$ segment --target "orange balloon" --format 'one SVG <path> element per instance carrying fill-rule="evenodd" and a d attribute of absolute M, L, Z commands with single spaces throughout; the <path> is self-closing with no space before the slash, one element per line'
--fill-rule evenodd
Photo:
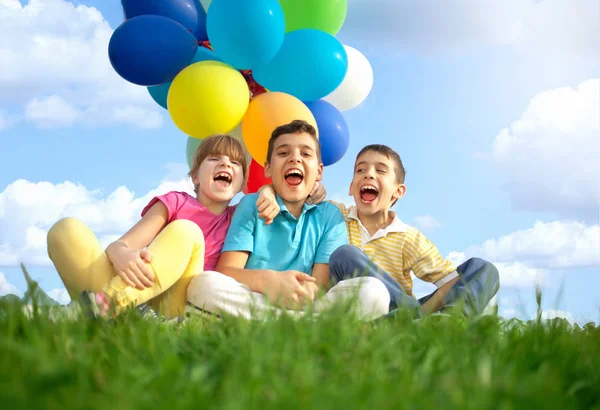
<path fill-rule="evenodd" d="M 318 133 L 316 120 L 310 110 L 302 101 L 291 95 L 280 92 L 268 92 L 256 96 L 250 103 L 246 113 L 242 121 L 242 133 L 245 145 L 252 157 L 259 164 L 264 165 L 267 158 L 268 142 L 273 131 L 279 126 L 287 124 L 295 120 L 304 120 L 315 127 Z"/>

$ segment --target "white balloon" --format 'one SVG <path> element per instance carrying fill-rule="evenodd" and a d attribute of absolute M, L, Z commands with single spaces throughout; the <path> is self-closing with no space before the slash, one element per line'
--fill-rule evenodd
<path fill-rule="evenodd" d="M 340 85 L 330 94 L 323 99 L 335 106 L 338 110 L 343 111 L 348 110 L 357 106 L 364 101 L 371 91 L 373 84 L 373 70 L 367 58 L 359 51 L 349 46 L 344 45 L 348 59 L 348 70 L 344 79 Z"/>
<path fill-rule="evenodd" d="M 203 7 L 205 11 L 208 11 L 208 9 L 212 1 L 213 0 L 200 0 L 200 2 Z"/>

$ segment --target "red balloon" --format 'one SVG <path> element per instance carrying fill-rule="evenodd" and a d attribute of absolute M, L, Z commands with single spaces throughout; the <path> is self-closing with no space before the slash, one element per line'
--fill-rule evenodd
<path fill-rule="evenodd" d="M 262 166 L 253 159 L 251 162 L 248 173 L 248 179 L 246 187 L 242 190 L 244 194 L 255 193 L 264 185 L 272 183 L 271 179 L 264 176 L 264 167 Z"/>

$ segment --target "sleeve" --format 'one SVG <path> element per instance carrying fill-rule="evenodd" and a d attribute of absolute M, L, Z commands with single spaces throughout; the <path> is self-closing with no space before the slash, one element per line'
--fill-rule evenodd
<path fill-rule="evenodd" d="M 340 202 L 330 200 L 326 202 L 328 202 L 336 206 L 345 218 L 347 216 L 349 210 L 346 206 L 346 205 Z"/>
<path fill-rule="evenodd" d="M 348 243 L 348 238 L 346 224 L 342 213 L 333 204 L 324 204 L 324 219 L 325 229 L 317 248 L 314 263 L 327 264 L 332 253 L 339 247 Z"/>
<path fill-rule="evenodd" d="M 185 194 L 180 192 L 172 191 L 166 194 L 154 197 L 144 208 L 141 213 L 142 218 L 147 212 L 156 202 L 160 201 L 166 206 L 168 213 L 168 223 L 172 222 L 174 217 L 177 212 L 185 203 L 186 199 Z"/>
<path fill-rule="evenodd" d="M 223 245 L 222 252 L 231 251 L 243 251 L 254 252 L 254 240 L 255 228 L 258 216 L 256 205 L 256 195 L 245 195 L 240 201 L 236 208 Z"/>
<path fill-rule="evenodd" d="M 435 283 L 439 287 L 453 278 L 446 279 L 447 276 L 456 272 L 453 263 L 443 258 L 434 244 L 422 233 L 414 228 L 412 228 L 407 232 L 408 236 L 403 248 L 403 259 L 405 272 L 413 272 L 416 277 L 426 282 Z"/>

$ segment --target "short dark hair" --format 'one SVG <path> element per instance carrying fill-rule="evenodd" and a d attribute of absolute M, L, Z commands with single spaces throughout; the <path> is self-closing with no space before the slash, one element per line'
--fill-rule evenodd
<path fill-rule="evenodd" d="M 363 147 L 357 155 L 356 162 L 360 156 L 367 152 L 375 152 L 383 155 L 394 162 L 394 167 L 397 183 L 403 184 L 405 180 L 406 172 L 401 159 L 398 153 L 391 148 L 385 145 L 379 144 L 373 144 Z"/>
<path fill-rule="evenodd" d="M 321 160 L 322 162 L 320 145 L 315 127 L 303 120 L 295 120 L 290 123 L 277 127 L 272 133 L 268 143 L 267 162 L 270 162 L 275 142 L 281 135 L 288 134 L 292 134 L 307 133 L 315 140 L 317 157 L 320 164 Z"/>

